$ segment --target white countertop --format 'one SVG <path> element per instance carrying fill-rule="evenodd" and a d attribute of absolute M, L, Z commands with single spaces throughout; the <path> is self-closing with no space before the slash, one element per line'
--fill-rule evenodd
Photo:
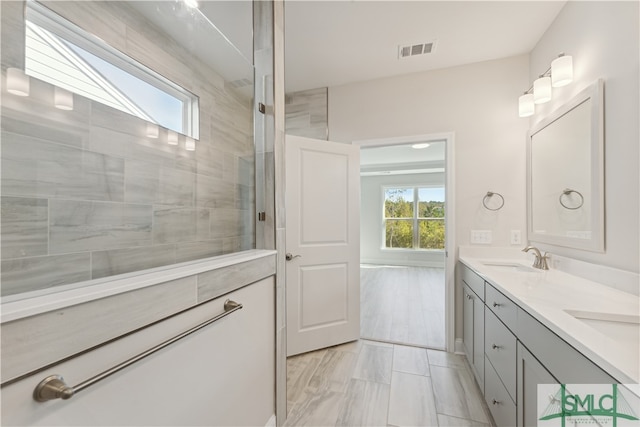
<path fill-rule="evenodd" d="M 564 311 L 567 310 L 607 313 L 637 317 L 640 313 L 640 298 L 632 294 L 557 270 L 526 272 L 506 271 L 483 264 L 494 263 L 518 264 L 529 267 L 532 265 L 529 259 L 524 260 L 520 257 L 508 258 L 498 258 L 491 256 L 483 257 L 476 253 L 472 256 L 461 254 L 458 259 L 511 299 L 523 309 L 599 366 L 614 378 L 624 384 L 638 384 L 640 380 L 640 349 L 638 344 L 613 338 L 602 333 Z"/>

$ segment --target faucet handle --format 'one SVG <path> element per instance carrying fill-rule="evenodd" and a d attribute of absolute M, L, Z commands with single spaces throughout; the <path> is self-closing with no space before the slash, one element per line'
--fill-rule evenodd
<path fill-rule="evenodd" d="M 550 255 L 546 250 L 544 254 L 544 255 L 540 257 L 540 261 L 539 264 L 541 269 L 545 270 L 549 270 L 548 261 L 550 259 Z"/>

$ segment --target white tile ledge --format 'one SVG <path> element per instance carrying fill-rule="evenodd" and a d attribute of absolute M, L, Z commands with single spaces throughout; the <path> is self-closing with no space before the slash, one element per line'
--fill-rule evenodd
<path fill-rule="evenodd" d="M 73 288 L 43 295 L 27 296 L 19 300 L 2 303 L 1 308 L 0 324 L 43 313 L 115 295 L 206 272 L 275 255 L 277 251 L 254 249 L 210 258 L 146 270 L 143 274 L 133 273 L 122 275 L 115 279 L 101 279 L 74 284 Z"/>

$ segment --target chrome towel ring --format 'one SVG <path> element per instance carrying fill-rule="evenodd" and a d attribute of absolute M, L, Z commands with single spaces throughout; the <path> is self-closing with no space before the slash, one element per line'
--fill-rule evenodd
<path fill-rule="evenodd" d="M 567 209 L 572 210 L 576 210 L 582 207 L 584 203 L 584 197 L 579 191 L 567 188 L 562 191 L 562 192 L 559 197 L 559 201 L 562 206 Z M 580 199 L 578 206 L 572 207 L 566 205 L 563 201 L 563 197 L 567 196 L 567 199 L 569 199 L 572 192 L 578 195 Z"/>
<path fill-rule="evenodd" d="M 482 202 L 484 207 L 488 210 L 493 211 L 497 211 L 501 209 L 504 205 L 504 197 L 499 193 L 488 191 L 484 197 Z M 488 201 L 494 196 L 496 196 L 500 198 L 500 203 L 498 207 L 492 208 L 487 205 Z"/>

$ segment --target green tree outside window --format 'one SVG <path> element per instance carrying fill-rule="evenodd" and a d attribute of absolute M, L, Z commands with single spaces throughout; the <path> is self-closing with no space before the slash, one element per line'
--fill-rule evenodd
<path fill-rule="evenodd" d="M 412 187 L 404 188 L 388 188 L 384 189 L 385 248 L 422 249 L 444 249 L 445 235 L 445 226 L 444 221 L 445 213 L 444 188 Z M 417 205 L 417 210 L 413 209 Z"/>

